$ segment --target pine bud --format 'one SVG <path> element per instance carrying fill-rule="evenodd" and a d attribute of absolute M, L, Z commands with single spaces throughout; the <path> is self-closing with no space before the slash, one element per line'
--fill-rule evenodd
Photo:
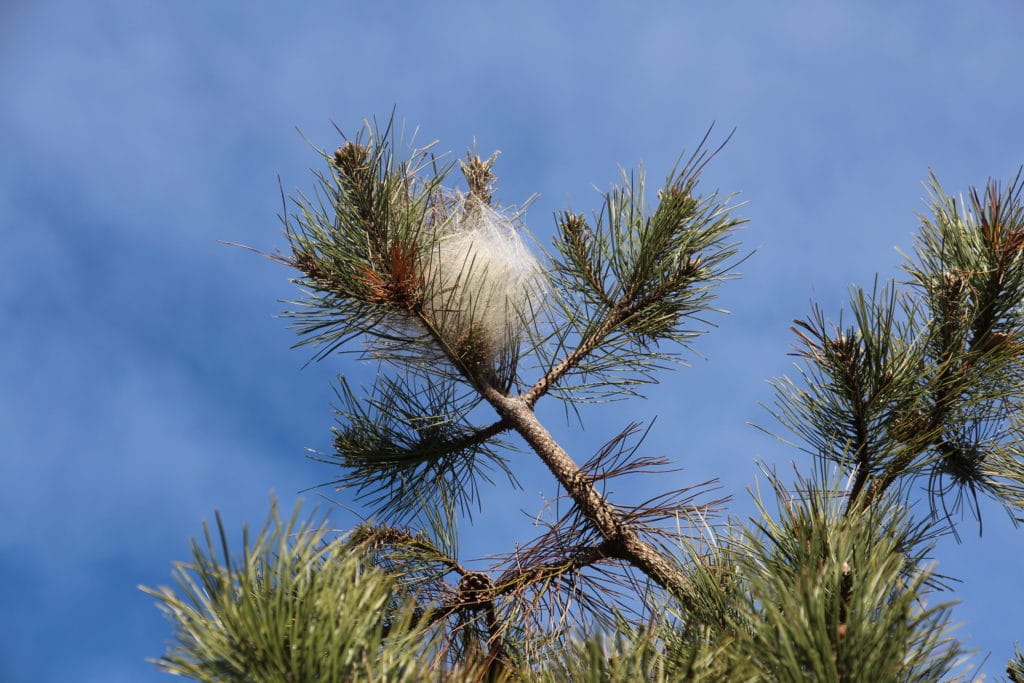
<path fill-rule="evenodd" d="M 349 141 L 335 150 L 333 160 L 336 167 L 345 175 L 349 177 L 355 177 L 359 175 L 368 168 L 368 164 L 369 152 L 366 146 Z"/>
<path fill-rule="evenodd" d="M 478 156 L 467 153 L 467 160 L 461 163 L 461 169 L 468 183 L 470 196 L 484 204 L 490 205 L 493 195 L 493 186 L 497 178 L 491 169 L 499 154 L 496 150 L 487 160 L 483 160 Z"/>

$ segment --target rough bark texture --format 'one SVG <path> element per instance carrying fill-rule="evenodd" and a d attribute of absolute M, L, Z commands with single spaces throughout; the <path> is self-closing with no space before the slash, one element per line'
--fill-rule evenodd
<path fill-rule="evenodd" d="M 617 508 L 598 492 L 588 477 L 557 442 L 540 422 L 524 398 L 506 396 L 491 388 L 483 388 L 483 395 L 501 416 L 532 448 L 608 543 L 610 554 L 631 564 L 685 603 L 689 592 L 689 585 L 683 572 L 668 561 L 662 553 L 641 538 L 622 517 Z"/>

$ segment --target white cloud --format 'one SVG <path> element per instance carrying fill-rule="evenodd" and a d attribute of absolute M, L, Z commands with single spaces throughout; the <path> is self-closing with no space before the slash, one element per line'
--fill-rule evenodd
<path fill-rule="evenodd" d="M 291 129 L 298 124 L 316 144 L 333 145 L 332 118 L 350 132 L 363 116 L 398 114 L 457 152 L 477 135 L 483 153 L 501 148 L 499 195 L 514 203 L 542 191 L 529 217 L 531 230 L 543 235 L 568 196 L 577 211 L 590 211 L 617 169 L 644 158 L 655 181 L 713 119 L 739 135 L 708 171 L 709 185 L 743 190 L 753 224 L 742 238 L 766 247 L 743 266 L 747 279 L 724 288 L 722 304 L 738 313 L 699 345 L 711 359 L 655 391 L 655 399 L 615 413 L 616 420 L 662 413 L 648 450 L 681 456 L 684 479 L 725 467 L 738 483 L 765 445 L 740 419 L 755 409 L 768 349 L 784 349 L 787 319 L 804 313 L 810 296 L 835 302 L 852 280 L 868 283 L 876 269 L 891 275 L 893 244 L 907 244 L 924 172 L 932 164 L 952 191 L 1012 172 L 1024 157 L 1017 124 L 1021 96 L 1009 86 L 1021 10 L 1018 4 L 832 7 L 806 2 L 767 8 L 674 4 L 623 14 L 619 3 L 590 3 L 584 17 L 578 7 L 531 1 L 499 10 L 474 3 L 333 6 L 211 5 L 199 8 L 165 3 L 79 2 L 38 2 L 15 11 L 0 47 L 6 157 L 0 163 L 0 305 L 6 333 L 0 341 L 1 480 L 9 484 L 1 503 L 0 552 L 32 568 L 34 584 L 23 589 L 67 597 L 77 581 L 97 588 L 74 608 L 77 618 L 113 599 L 104 573 L 119 562 L 132 564 L 116 581 L 132 589 L 154 567 L 167 568 L 215 505 L 226 509 L 229 525 L 262 519 L 267 487 L 287 495 L 330 475 L 302 463 L 297 450 L 329 439 L 326 375 L 345 360 L 299 375 L 281 321 L 267 320 L 278 297 L 291 295 L 284 270 L 214 244 L 218 238 L 271 247 L 278 243 L 276 174 L 287 189 L 307 187 L 315 157 Z M 562 430 L 579 459 L 610 435 L 593 426 L 585 436 Z M 532 510 L 545 473 L 539 468 L 522 501 L 496 493 L 487 500 Z M 683 423 L 696 413 L 706 434 L 690 447 L 676 447 L 697 428 Z M 59 600 L 50 599 L 38 625 L 61 619 Z M 146 600 L 123 609 L 150 609 Z"/>

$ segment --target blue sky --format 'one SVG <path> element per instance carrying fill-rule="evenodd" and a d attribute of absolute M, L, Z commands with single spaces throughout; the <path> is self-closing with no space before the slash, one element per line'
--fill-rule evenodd
<path fill-rule="evenodd" d="M 283 268 L 217 240 L 281 248 L 279 176 L 286 192 L 308 189 L 317 159 L 295 129 L 325 148 L 338 142 L 330 121 L 353 133 L 364 117 L 396 113 L 443 149 L 500 149 L 498 200 L 514 205 L 539 192 L 525 219 L 542 241 L 550 237 L 553 211 L 598 209 L 597 192 L 641 159 L 655 180 L 715 121 L 717 135 L 738 131 L 706 173 L 706 187 L 742 192 L 745 246 L 757 252 L 742 267 L 743 278 L 721 288 L 721 304 L 733 312 L 699 346 L 691 368 L 670 375 L 642 401 L 594 411 L 585 432 L 558 423 L 552 427 L 580 460 L 629 420 L 659 417 L 644 452 L 671 455 L 685 468 L 673 486 L 719 477 L 737 516 L 751 512 L 744 489 L 755 482 L 755 460 L 779 464 L 803 459 L 746 424 L 770 422 L 758 403 L 771 400 L 765 380 L 790 371 L 788 326 L 815 300 L 836 314 L 850 285 L 897 275 L 897 246 L 909 247 L 929 168 L 951 193 L 1014 173 L 1024 160 L 1024 91 L 1019 87 L 1024 6 L 1010 0 L 913 3 L 564 2 L 304 3 L 14 0 L 0 8 L 0 237 L 0 484 L 0 681 L 154 681 L 167 679 L 143 659 L 161 654 L 170 629 L 137 584 L 167 583 L 173 560 L 187 558 L 187 542 L 218 507 L 233 528 L 263 520 L 271 490 L 289 507 L 301 490 L 330 479 L 332 471 L 304 459 L 304 448 L 328 448 L 333 375 L 366 378 L 368 370 L 341 356 L 310 367 L 278 312 L 295 293 Z M 940 569 L 964 580 L 957 615 L 971 644 L 994 653 L 980 670 L 998 675 L 1020 633 L 1024 540 L 990 505 L 983 538 L 940 544 Z M 536 511 L 553 490 L 537 468 L 526 462 L 522 494 L 493 489 L 476 533 L 466 529 L 467 554 L 499 549 L 522 528 L 517 510 Z"/>

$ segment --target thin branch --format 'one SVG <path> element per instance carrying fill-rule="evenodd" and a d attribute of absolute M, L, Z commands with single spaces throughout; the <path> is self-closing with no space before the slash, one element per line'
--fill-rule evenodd
<path fill-rule="evenodd" d="M 563 558 L 549 561 L 536 565 L 528 565 L 507 570 L 485 590 L 474 596 L 469 600 L 459 596 L 460 592 L 452 589 L 454 598 L 433 609 L 427 617 L 429 623 L 436 623 L 468 607 L 485 606 L 501 596 L 521 591 L 528 586 L 547 581 L 565 574 L 579 571 L 589 566 L 608 560 L 624 560 L 615 554 L 614 544 L 607 540 L 595 545 L 580 546 Z M 472 574 L 458 566 L 457 571 L 464 576 Z"/>
<path fill-rule="evenodd" d="M 616 328 L 633 315 L 661 299 L 664 294 L 679 284 L 674 280 L 670 283 L 666 283 L 640 300 L 630 302 L 628 295 L 619 300 L 609 312 L 606 318 L 596 330 L 584 338 L 578 346 L 563 359 L 546 372 L 544 376 L 537 380 L 531 388 L 521 395 L 527 406 L 531 408 L 565 375 L 579 365 L 582 360 L 596 349 Z"/>
<path fill-rule="evenodd" d="M 598 544 L 579 547 L 562 559 L 546 562 L 539 565 L 529 565 L 508 570 L 496 580 L 496 594 L 501 595 L 520 590 L 527 585 L 548 580 L 556 576 L 571 572 L 576 572 L 591 565 L 607 560 L 621 560 L 626 559 L 616 555 L 615 544 L 606 540 Z"/>
<path fill-rule="evenodd" d="M 403 547 L 411 548 L 429 553 L 433 556 L 435 560 L 461 575 L 467 574 L 467 570 L 452 558 L 448 557 L 435 546 L 414 534 L 404 530 L 388 526 L 368 526 L 361 529 L 351 536 L 348 542 L 354 547 L 364 547 L 374 549 L 380 545 Z"/>

